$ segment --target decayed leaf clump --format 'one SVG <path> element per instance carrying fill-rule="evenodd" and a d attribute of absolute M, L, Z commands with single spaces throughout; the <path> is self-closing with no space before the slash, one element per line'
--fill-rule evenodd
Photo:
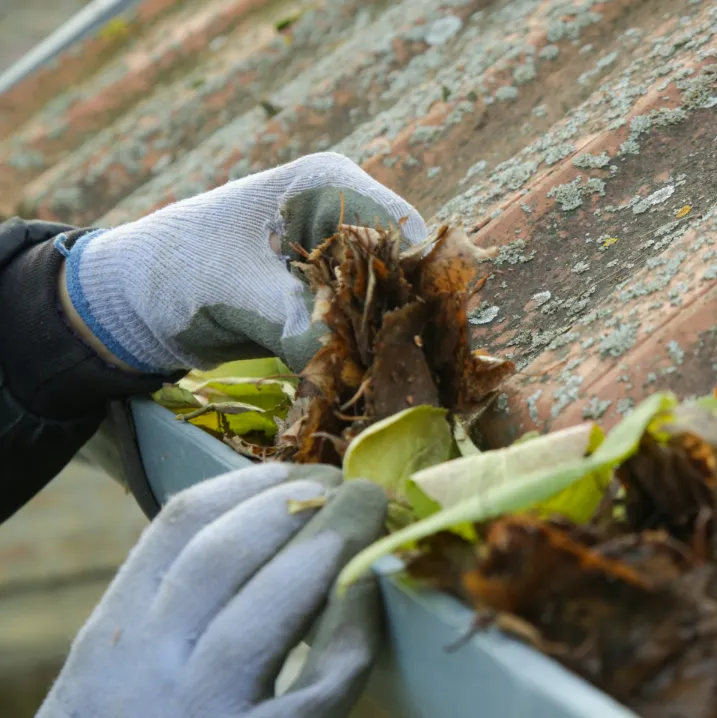
<path fill-rule="evenodd" d="M 402 249 L 402 237 L 398 229 L 369 229 L 344 227 L 295 265 L 309 283 L 315 298 L 314 319 L 326 327 L 323 345 L 302 373 L 296 401 L 278 441 L 279 457 L 301 463 L 321 462 L 339 464 L 349 442 L 373 423 L 415 406 L 442 407 L 456 414 L 469 413 L 477 408 L 515 368 L 512 363 L 471 350 L 468 332 L 467 304 L 471 294 L 481 285 L 481 264 L 490 255 L 476 248 L 461 231 L 443 226 L 421 246 Z"/>
<path fill-rule="evenodd" d="M 476 609 L 476 627 L 492 624 L 526 641 L 566 665 L 643 716 L 651 718 L 710 718 L 717 715 L 717 525 L 714 520 L 717 483 L 717 416 L 713 407 L 693 403 L 656 413 L 629 456 L 616 465 L 613 482 L 604 501 L 586 524 L 559 517 L 542 519 L 531 512 L 509 514 L 474 524 L 477 542 L 467 541 L 454 532 L 443 531 L 424 538 L 409 556 L 408 569 L 413 576 L 462 599 Z"/>

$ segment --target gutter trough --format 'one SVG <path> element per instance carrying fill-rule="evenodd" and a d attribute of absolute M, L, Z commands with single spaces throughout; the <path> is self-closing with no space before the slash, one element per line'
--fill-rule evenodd
<path fill-rule="evenodd" d="M 0 95 L 5 93 L 33 73 L 53 60 L 66 50 L 101 27 L 110 20 L 136 4 L 139 0 L 93 0 L 0 75 Z"/>

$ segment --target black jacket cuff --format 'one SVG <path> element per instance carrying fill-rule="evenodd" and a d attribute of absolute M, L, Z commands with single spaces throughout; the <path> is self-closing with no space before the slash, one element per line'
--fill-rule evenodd
<path fill-rule="evenodd" d="M 0 380 L 25 409 L 39 416 L 61 420 L 78 418 L 102 409 L 108 401 L 132 395 L 152 393 L 165 382 L 178 380 L 181 372 L 171 376 L 133 375 L 109 366 L 69 328 L 59 307 L 58 278 L 63 259 L 50 240 L 33 246 L 16 256 L 0 273 L 0 370 L 3 375 Z"/>

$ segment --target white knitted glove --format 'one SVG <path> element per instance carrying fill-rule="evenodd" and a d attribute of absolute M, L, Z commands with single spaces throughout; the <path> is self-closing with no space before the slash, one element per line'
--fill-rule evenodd
<path fill-rule="evenodd" d="M 93 334 L 121 361 L 144 372 L 165 372 L 192 367 L 206 368 L 225 361 L 255 356 L 260 353 L 279 355 L 295 369 L 300 369 L 317 350 L 316 328 L 310 327 L 311 297 L 305 285 L 288 271 L 289 245 L 296 243 L 310 250 L 337 230 L 342 192 L 345 200 L 345 223 L 373 226 L 377 217 L 384 226 L 407 217 L 401 231 L 411 244 L 426 238 L 424 221 L 412 206 L 372 178 L 349 159 L 334 153 L 317 153 L 279 167 L 231 182 L 204 194 L 173 204 L 137 221 L 109 230 L 99 230 L 83 236 L 70 247 L 60 236 L 55 244 L 66 256 L 67 283 L 71 302 Z M 283 257 L 271 248 L 270 235 L 280 238 Z"/>
<path fill-rule="evenodd" d="M 275 463 L 244 469 L 198 484 L 173 498 L 144 534 L 75 641 L 67 662 L 36 718 L 344 718 L 357 700 L 380 644 L 381 623 L 379 591 L 374 579 L 353 585 L 344 596 L 327 598 L 337 575 L 346 562 L 381 534 L 387 501 L 381 487 L 361 479 L 341 484 L 341 471 L 325 466 L 298 467 Z M 289 651 L 315 626 L 307 663 L 285 695 L 275 696 L 274 683 Z M 308 500 L 329 495 L 325 508 L 289 514 L 288 500 Z"/>

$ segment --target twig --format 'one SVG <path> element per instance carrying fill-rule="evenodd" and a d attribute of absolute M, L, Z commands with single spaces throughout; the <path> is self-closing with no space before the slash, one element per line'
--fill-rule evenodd
<path fill-rule="evenodd" d="M 368 376 L 361 384 L 355 395 L 349 400 L 339 407 L 342 412 L 351 407 L 361 398 L 367 389 L 370 385 L 372 378 Z"/>
<path fill-rule="evenodd" d="M 288 245 L 294 252 L 306 259 L 309 258 L 310 254 L 304 247 L 293 242 Z"/>
<path fill-rule="evenodd" d="M 468 290 L 467 296 L 470 297 L 478 293 L 483 287 L 487 281 L 492 275 L 492 272 L 478 280 L 474 286 L 474 287 Z"/>
<path fill-rule="evenodd" d="M 346 440 L 338 436 L 333 435 L 327 432 L 318 431 L 311 434 L 311 438 L 322 438 L 330 441 L 338 453 L 341 455 L 346 451 L 348 444 Z"/>
<path fill-rule="evenodd" d="M 257 379 L 256 384 L 260 384 L 266 381 L 281 379 L 301 379 L 301 375 L 297 374 L 274 374 L 276 375 L 271 375 Z"/>
<path fill-rule="evenodd" d="M 355 416 L 346 415 L 340 412 L 334 412 L 336 417 L 344 421 L 350 422 L 355 421 L 370 421 L 373 417 L 367 415 L 363 415 Z"/>
<path fill-rule="evenodd" d="M 345 200 L 343 192 L 340 192 L 340 215 L 337 229 L 336 233 L 339 233 L 341 231 L 341 227 L 343 223 L 344 216 L 345 210 Z"/>

